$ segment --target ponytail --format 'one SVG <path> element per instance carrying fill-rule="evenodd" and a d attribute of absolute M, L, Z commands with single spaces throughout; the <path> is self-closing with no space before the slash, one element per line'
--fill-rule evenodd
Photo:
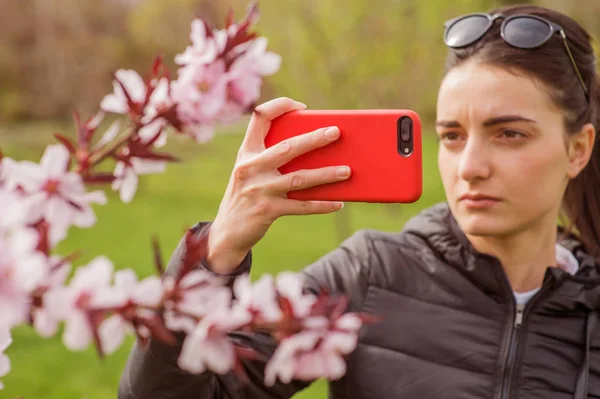
<path fill-rule="evenodd" d="M 596 137 L 590 161 L 577 177 L 570 182 L 566 191 L 563 204 L 563 209 L 570 223 L 569 230 L 576 230 L 587 250 L 600 262 L 600 136 L 600 75 L 596 74 L 590 86 L 590 119 L 596 130 Z"/>

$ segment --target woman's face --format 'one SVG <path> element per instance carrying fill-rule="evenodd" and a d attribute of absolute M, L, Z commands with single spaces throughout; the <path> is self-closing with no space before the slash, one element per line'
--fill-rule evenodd
<path fill-rule="evenodd" d="M 551 222 L 555 226 L 569 174 L 569 158 L 566 146 L 563 116 L 540 84 L 523 75 L 513 74 L 497 67 L 472 62 L 468 62 L 451 70 L 443 80 L 438 96 L 436 129 L 440 139 L 438 165 L 450 208 L 466 235 L 505 237 Z"/>

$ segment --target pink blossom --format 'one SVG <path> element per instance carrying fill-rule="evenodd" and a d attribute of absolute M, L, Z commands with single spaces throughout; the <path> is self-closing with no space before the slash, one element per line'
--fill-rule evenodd
<path fill-rule="evenodd" d="M 193 63 L 200 64 L 208 64 L 214 62 L 218 54 L 223 49 L 227 37 L 226 34 L 214 32 L 213 36 L 211 38 L 207 33 L 205 24 L 201 19 L 197 19 L 192 22 L 191 27 L 190 40 L 192 41 L 192 45 L 188 46 L 184 52 L 175 56 L 175 62 L 180 65 L 185 65 Z"/>
<path fill-rule="evenodd" d="M 281 68 L 281 56 L 267 50 L 268 40 L 264 37 L 259 37 L 250 42 L 248 49 L 235 60 L 230 69 L 231 77 L 239 77 L 248 74 L 264 77 L 265 76 L 270 76 L 276 73 Z"/>
<path fill-rule="evenodd" d="M 316 300 L 315 295 L 308 295 L 303 293 L 303 289 L 304 285 L 302 275 L 298 273 L 288 272 L 282 272 L 277 275 L 276 280 L 276 288 L 280 295 L 286 298 L 290 301 L 294 312 L 294 316 L 298 318 L 304 318 L 308 316 Z"/>
<path fill-rule="evenodd" d="M 163 299 L 163 295 L 162 284 L 160 278 L 156 276 L 151 276 L 139 282 L 134 272 L 130 269 L 116 271 L 114 278 L 114 287 L 120 296 L 125 296 L 127 300 L 137 305 L 151 307 L 157 307 Z M 102 349 L 105 354 L 111 354 L 122 345 L 125 335 L 132 332 L 132 328 L 129 322 L 123 318 L 120 314 L 116 313 L 103 321 L 98 328 L 98 332 L 102 345 Z"/>
<path fill-rule="evenodd" d="M 293 379 L 299 379 L 309 381 L 324 377 L 330 380 L 336 380 L 342 377 L 346 371 L 346 366 L 343 356 L 350 353 L 355 349 L 357 342 L 357 335 L 353 333 L 334 331 L 307 330 L 283 339 L 265 369 L 265 385 L 272 386 L 277 378 L 284 383 L 288 383 Z"/>
<path fill-rule="evenodd" d="M 96 223 L 96 217 L 90 205 L 91 203 L 106 204 L 106 197 L 102 191 L 87 192 L 81 176 L 74 172 L 68 172 L 70 157 L 69 153 L 64 146 L 58 144 L 48 146 L 39 164 L 27 161 L 23 161 L 14 166 L 9 174 L 9 179 L 13 184 L 21 186 L 27 195 L 23 202 L 30 214 L 30 221 L 34 222 L 42 216 L 50 225 L 50 240 L 53 245 L 64 238 L 68 229 L 71 224 L 80 227 L 89 227 Z"/>
<path fill-rule="evenodd" d="M 259 280 L 252 285 L 248 273 L 237 278 L 233 287 L 236 300 L 236 306 L 252 314 L 253 313 L 258 315 L 266 322 L 275 322 L 281 319 L 282 313 L 277 301 L 274 281 L 271 275 L 265 275 Z"/>
<path fill-rule="evenodd" d="M 114 93 L 105 96 L 101 103 L 101 109 L 108 112 L 123 114 L 133 113 L 134 114 L 140 114 L 141 118 L 142 128 L 146 125 L 161 119 L 159 115 L 173 105 L 169 91 L 169 80 L 164 77 L 156 80 L 152 80 L 150 84 L 151 93 L 148 99 L 146 99 L 149 89 L 146 83 L 140 75 L 135 71 L 121 69 L 116 72 L 113 84 Z M 128 100 L 123 87 L 124 87 L 136 108 L 130 109 L 131 105 Z M 164 145 L 165 137 L 161 136 L 158 142 L 157 146 Z M 164 124 L 166 121 L 160 121 Z M 119 80 L 123 85 L 119 84 Z"/>
<path fill-rule="evenodd" d="M 146 85 L 143 79 L 136 71 L 120 69 L 115 74 L 116 79 L 113 82 L 113 93 L 105 96 L 100 105 L 101 109 L 107 112 L 122 114 L 127 114 L 130 110 L 126 94 L 123 90 L 124 86 L 130 98 L 134 103 L 141 104 L 145 101 L 146 93 Z M 122 88 L 118 81 L 119 81 L 123 84 Z"/>
<path fill-rule="evenodd" d="M 75 350 L 83 350 L 89 345 L 93 338 L 93 329 L 96 328 L 89 316 L 89 310 L 102 309 L 123 306 L 127 301 L 127 295 L 110 286 L 113 270 L 113 264 L 105 257 L 97 257 L 87 265 L 78 267 L 68 286 L 48 293 L 45 297 L 48 308 L 56 319 L 67 321 L 63 337 L 63 342 L 68 349 Z"/>
<path fill-rule="evenodd" d="M 165 161 L 150 160 L 138 158 L 131 158 L 128 164 L 122 161 L 117 162 L 113 175 L 117 178 L 112 182 L 112 190 L 119 191 L 121 200 L 126 203 L 131 202 L 137 189 L 138 183 L 138 175 L 143 175 L 157 173 L 161 173 L 165 171 L 166 165 Z"/>
<path fill-rule="evenodd" d="M 204 270 L 194 270 L 183 277 L 176 287 L 172 279 L 165 279 L 164 285 L 167 292 L 177 289 L 176 297 L 177 301 L 170 300 L 165 303 L 166 310 L 165 319 L 166 326 L 173 331 L 183 331 L 190 332 L 197 326 L 197 320 L 216 310 L 225 310 L 231 303 L 231 291 L 226 287 L 222 285 L 222 281 Z"/>
<path fill-rule="evenodd" d="M 167 133 L 165 129 L 167 125 L 167 121 L 163 118 L 158 117 L 156 118 L 148 118 L 149 122 L 142 124 L 137 133 L 142 140 L 142 144 L 146 145 L 158 135 L 158 139 L 153 142 L 153 146 L 157 148 L 162 147 L 167 143 Z M 116 139 L 120 129 L 120 124 L 118 120 L 109 127 L 98 142 L 94 145 L 94 150 L 99 150 Z M 152 111 L 155 116 L 158 111 L 154 110 Z"/>
<path fill-rule="evenodd" d="M 138 134 L 144 144 L 146 145 L 158 135 L 158 137 L 153 143 L 153 147 L 158 148 L 163 147 L 167 142 L 167 133 L 165 129 L 167 124 L 166 120 L 161 118 L 157 118 L 151 122 L 142 126 L 138 131 Z"/>
<path fill-rule="evenodd" d="M 138 132 L 138 135 L 147 141 L 154 137 L 161 130 L 161 134 L 154 144 L 156 148 L 166 145 L 167 134 L 164 129 L 167 123 L 165 119 L 159 116 L 174 105 L 170 92 L 170 83 L 168 79 L 163 77 L 156 81 L 154 81 L 155 85 L 147 105 L 144 110 L 144 115 L 141 121 L 143 125 Z"/>
<path fill-rule="evenodd" d="M 9 191 L 0 186 L 0 209 L 2 209 L 2 216 L 0 219 L 0 235 L 2 231 L 6 231 L 26 225 L 29 218 L 28 209 L 23 204 L 21 196 L 15 192 Z"/>
<path fill-rule="evenodd" d="M 198 374 L 208 370 L 223 375 L 232 369 L 236 361 L 235 350 L 226 333 L 236 330 L 249 323 L 252 318 L 248 313 L 231 310 L 229 301 L 225 300 L 220 303 L 214 304 L 215 306 L 188 335 L 184 341 L 178 362 L 179 367 L 189 372 Z"/>
<path fill-rule="evenodd" d="M 358 342 L 358 332 L 362 325 L 361 319 L 356 314 L 348 313 L 332 321 L 323 316 L 312 316 L 305 319 L 303 323 L 305 330 L 283 339 L 265 369 L 265 385 L 272 386 L 277 378 L 284 383 L 288 383 L 293 379 L 299 379 L 309 381 L 324 377 L 330 380 L 336 380 L 342 377 L 346 372 L 346 364 L 343 357 L 355 350 Z"/>
<path fill-rule="evenodd" d="M 0 327 L 11 327 L 26 322 L 30 304 L 29 296 L 31 292 L 42 280 L 46 275 L 48 266 L 45 257 L 40 253 L 36 251 L 38 236 L 34 229 L 22 228 L 6 236 L 0 235 Z"/>
<path fill-rule="evenodd" d="M 138 279 L 134 271 L 130 269 L 124 269 L 116 272 L 114 278 L 114 288 L 127 297 L 127 299 L 136 304 L 149 307 L 158 307 L 162 300 L 164 295 L 161 279 L 157 276 L 150 276 L 140 281 Z"/>
<path fill-rule="evenodd" d="M 52 295 L 51 293 L 62 290 L 71 270 L 71 265 L 67 262 L 63 262 L 61 258 L 54 256 L 50 259 L 47 273 L 43 280 L 39 283 L 37 288 L 44 292 L 44 295 Z M 34 328 L 40 336 L 47 338 L 55 335 L 58 329 L 59 321 L 60 321 L 48 307 L 46 302 L 42 296 L 41 305 L 32 309 L 33 324 Z"/>
<path fill-rule="evenodd" d="M 0 378 L 6 375 L 10 372 L 11 366 L 10 359 L 3 352 L 9 347 L 12 342 L 12 338 L 9 329 L 0 327 Z M 5 387 L 0 380 L 0 391 Z"/>
<path fill-rule="evenodd" d="M 209 65 L 199 64 L 190 64 L 178 70 L 178 79 L 172 82 L 171 92 L 173 100 L 177 103 L 177 112 L 179 117 L 184 124 L 214 124 L 215 119 L 227 102 L 227 86 L 228 82 L 224 60 L 218 60 Z"/>
<path fill-rule="evenodd" d="M 251 42 L 247 50 L 236 59 L 231 66 L 228 74 L 229 80 L 229 92 L 231 99 L 243 107 L 247 107 L 259 99 L 262 82 L 262 77 L 272 75 L 280 69 L 281 63 L 281 57 L 275 53 L 266 51 L 267 45 L 267 39 L 263 37 L 255 39 Z"/>
<path fill-rule="evenodd" d="M 313 350 L 318 341 L 321 337 L 321 333 L 314 331 L 304 331 L 286 338 L 282 340 L 270 359 L 265 368 L 265 385 L 269 386 L 273 386 L 277 379 L 284 383 L 290 383 L 297 371 L 299 362 L 298 355 L 301 353 Z"/>
<path fill-rule="evenodd" d="M 210 141 L 214 137 L 215 131 L 214 126 L 208 125 L 204 125 L 197 124 L 193 125 L 184 125 L 183 133 L 189 136 L 196 142 L 201 144 Z"/>

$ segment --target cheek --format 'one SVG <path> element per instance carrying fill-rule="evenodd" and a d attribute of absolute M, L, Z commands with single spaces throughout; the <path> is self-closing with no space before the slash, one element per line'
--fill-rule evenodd
<path fill-rule="evenodd" d="M 496 163 L 496 171 L 502 178 L 505 187 L 515 202 L 537 206 L 547 203 L 548 205 L 553 204 L 562 197 L 568 166 L 568 159 L 564 148 L 549 148 L 515 154 L 503 163 Z"/>
<path fill-rule="evenodd" d="M 456 179 L 457 175 L 456 168 L 456 157 L 454 157 L 440 145 L 438 152 L 438 167 L 441 179 L 447 195 L 451 194 L 449 188 Z"/>

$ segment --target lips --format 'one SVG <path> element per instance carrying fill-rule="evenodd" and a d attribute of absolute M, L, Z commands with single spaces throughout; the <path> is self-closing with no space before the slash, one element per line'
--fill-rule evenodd
<path fill-rule="evenodd" d="M 481 211 L 486 210 L 492 208 L 496 205 L 501 201 L 499 198 L 479 193 L 467 193 L 460 197 L 460 203 L 468 209 L 475 211 Z"/>
<path fill-rule="evenodd" d="M 465 194 L 460 197 L 460 200 L 479 201 L 500 201 L 500 199 L 496 197 L 486 195 L 478 193 L 467 193 L 469 194 Z"/>

